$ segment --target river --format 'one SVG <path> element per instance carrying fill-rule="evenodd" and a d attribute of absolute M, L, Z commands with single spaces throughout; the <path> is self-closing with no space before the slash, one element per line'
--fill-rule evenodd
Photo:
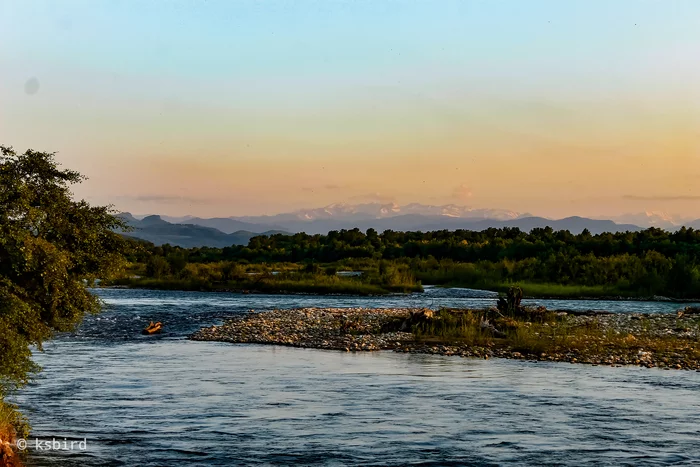
<path fill-rule="evenodd" d="M 106 304 L 102 315 L 88 317 L 76 333 L 60 335 L 35 356 L 45 371 L 15 398 L 33 425 L 28 466 L 195 465 L 506 465 L 691 465 L 700 463 L 700 373 L 630 367 L 616 368 L 556 363 L 469 359 L 387 352 L 350 353 L 267 346 L 186 341 L 187 334 L 239 313 L 300 306 L 375 307 L 400 306 L 486 306 L 496 302 L 493 295 L 484 291 L 429 289 L 424 295 L 377 297 L 326 297 L 295 295 L 254 295 L 114 289 L 96 289 Z M 530 302 L 560 309 L 663 312 L 676 311 L 678 304 L 659 302 L 537 300 Z M 34 440 L 87 440 L 87 449 L 37 451 L 31 445 Z M 156 336 L 141 336 L 139 332 L 148 321 L 163 321 L 166 332 Z"/>

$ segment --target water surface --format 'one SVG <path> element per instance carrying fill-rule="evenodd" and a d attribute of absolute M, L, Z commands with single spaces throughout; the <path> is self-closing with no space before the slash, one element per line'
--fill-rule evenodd
<path fill-rule="evenodd" d="M 39 438 L 88 438 L 87 452 L 31 452 L 30 465 L 318 465 L 691 465 L 700 463 L 700 373 L 499 360 L 481 360 L 387 352 L 355 353 L 186 341 L 185 336 L 198 328 L 246 311 L 299 306 L 462 306 L 473 303 L 489 304 L 495 300 L 473 291 L 431 291 L 420 297 L 395 296 L 378 298 L 246 295 L 111 289 L 98 291 L 107 304 L 104 314 L 88 318 L 76 333 L 58 336 L 37 359 L 44 367 L 44 373 L 18 397 Z M 158 336 L 141 336 L 137 332 L 150 320 L 164 321 L 167 332 Z M 679 305 L 642 301 L 653 312 L 674 311 Z M 636 307 L 640 302 L 614 302 L 622 313 Z M 566 301 L 567 308 L 594 306 Z"/>

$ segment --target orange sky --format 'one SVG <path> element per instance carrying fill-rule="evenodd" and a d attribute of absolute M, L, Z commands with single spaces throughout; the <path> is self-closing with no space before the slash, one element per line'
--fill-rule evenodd
<path fill-rule="evenodd" d="M 58 151 L 61 163 L 90 177 L 75 193 L 87 199 L 137 213 L 213 216 L 268 214 L 338 202 L 396 201 L 509 209 L 554 217 L 571 215 L 604 216 L 647 210 L 662 210 L 693 218 L 700 218 L 700 28 L 697 4 L 680 2 L 673 12 L 649 2 L 627 18 L 620 7 L 597 3 L 588 14 L 565 6 L 547 9 L 548 15 L 524 17 L 471 1 L 472 12 L 429 10 L 406 3 L 404 10 L 381 13 L 364 4 L 348 11 L 292 11 L 310 24 L 308 30 L 288 24 L 278 11 L 242 12 L 224 1 L 195 17 L 186 12 L 144 12 L 136 21 L 128 11 L 82 11 L 107 6 L 73 5 L 68 13 L 29 2 L 28 6 L 6 5 L 0 16 L 11 40 L 0 47 L 5 77 L 0 84 L 0 142 L 16 147 Z M 220 16 L 231 9 L 254 16 L 261 29 L 232 29 Z M 32 17 L 47 30 L 28 40 L 18 25 Z M 364 23 L 367 37 L 357 37 L 356 25 Z M 484 21 L 500 25 L 501 29 L 479 28 Z M 475 14 L 474 28 L 461 28 Z M 120 26 L 130 24 L 128 37 Z"/>

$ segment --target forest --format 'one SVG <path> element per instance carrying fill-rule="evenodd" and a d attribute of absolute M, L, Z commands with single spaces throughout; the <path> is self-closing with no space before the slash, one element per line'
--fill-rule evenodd
<path fill-rule="evenodd" d="M 515 284 L 520 285 L 529 296 L 603 296 L 700 298 L 700 231 L 683 228 L 673 233 L 654 228 L 638 232 L 591 234 L 586 230 L 577 235 L 545 228 L 524 232 L 514 227 L 480 231 L 386 232 L 351 230 L 331 231 L 327 235 L 283 234 L 253 237 L 247 245 L 221 248 L 181 248 L 168 245 L 156 246 L 143 242 L 129 255 L 131 279 L 121 278 L 122 284 L 157 286 L 167 284 L 173 288 L 215 288 L 225 284 L 264 290 L 328 292 L 354 293 L 349 284 L 364 284 L 368 293 L 414 291 L 425 285 L 461 286 L 502 291 Z M 362 271 L 360 276 L 338 277 L 340 271 Z M 288 290 L 289 284 L 295 282 L 297 289 Z M 301 281 L 309 286 L 308 291 L 300 286 Z M 278 287 L 283 280 L 287 285 Z"/>

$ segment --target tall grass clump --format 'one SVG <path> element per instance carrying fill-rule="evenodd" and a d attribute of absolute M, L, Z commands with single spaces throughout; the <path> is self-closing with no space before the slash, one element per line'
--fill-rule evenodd
<path fill-rule="evenodd" d="M 485 311 L 473 310 L 457 310 L 441 309 L 434 314 L 431 319 L 423 320 L 413 325 L 412 331 L 417 340 L 429 340 L 438 339 L 448 341 L 458 341 L 471 345 L 489 345 L 493 340 L 493 334 L 486 324 Z"/>

